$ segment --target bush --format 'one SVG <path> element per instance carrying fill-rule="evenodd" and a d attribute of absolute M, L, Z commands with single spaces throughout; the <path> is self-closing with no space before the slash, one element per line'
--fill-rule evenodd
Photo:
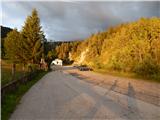
<path fill-rule="evenodd" d="M 29 72 L 35 71 L 39 69 L 39 65 L 37 64 L 29 64 L 27 65 L 28 69 L 28 73 Z"/>
<path fill-rule="evenodd" d="M 160 68 L 152 58 L 148 57 L 144 59 L 143 62 L 137 65 L 135 65 L 135 67 L 134 72 L 141 75 L 149 75 L 147 76 L 151 75 L 155 75 L 159 73 L 160 72 Z"/>

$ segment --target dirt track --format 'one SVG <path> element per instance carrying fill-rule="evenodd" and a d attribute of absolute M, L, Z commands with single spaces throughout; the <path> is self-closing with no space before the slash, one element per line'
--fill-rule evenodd
<path fill-rule="evenodd" d="M 116 87 L 119 82 L 112 84 L 110 88 L 104 88 L 100 86 L 90 83 L 86 82 L 84 77 L 83 80 L 76 77 L 72 74 L 68 73 L 68 69 L 63 68 L 67 70 L 62 71 L 62 69 L 51 72 L 46 75 L 29 90 L 23 97 L 20 103 L 17 108 L 12 115 L 11 118 L 12 119 L 20 120 L 18 119 L 31 120 L 41 119 L 46 120 L 55 120 L 73 119 L 89 120 L 93 119 L 106 120 L 158 120 L 160 117 L 160 107 L 137 99 L 135 96 L 135 91 L 132 83 L 128 84 L 129 85 L 127 90 L 129 95 L 125 95 L 115 91 Z"/>

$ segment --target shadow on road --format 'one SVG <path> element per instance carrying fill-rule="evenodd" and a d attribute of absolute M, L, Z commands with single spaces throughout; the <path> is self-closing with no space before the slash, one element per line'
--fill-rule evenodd
<path fill-rule="evenodd" d="M 134 88 L 130 82 L 128 84 L 128 93 L 127 93 L 129 97 L 128 98 L 128 107 L 129 111 L 128 116 L 129 116 L 131 120 L 135 120 L 135 117 L 137 120 L 141 119 L 141 117 L 140 113 L 138 109 L 136 97 L 136 94 L 134 93 L 136 93 L 134 89 Z"/>
<path fill-rule="evenodd" d="M 87 77 L 80 75 L 76 73 L 71 73 L 69 74 L 81 80 L 83 80 L 87 79 Z"/>
<path fill-rule="evenodd" d="M 114 91 L 115 87 L 116 89 L 117 83 L 119 81 L 115 80 L 113 84 L 105 94 L 106 96 L 110 91 Z"/>

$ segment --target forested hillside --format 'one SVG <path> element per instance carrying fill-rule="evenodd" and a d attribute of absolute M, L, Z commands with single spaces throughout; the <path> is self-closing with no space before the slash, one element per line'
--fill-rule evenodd
<path fill-rule="evenodd" d="M 0 26 L 1 32 L 1 38 L 5 38 L 6 37 L 8 32 L 12 31 L 12 29 L 8 27 Z"/>
<path fill-rule="evenodd" d="M 85 64 L 95 69 L 99 69 L 110 70 L 128 72 L 139 74 L 141 75 L 156 76 L 160 74 L 160 18 L 154 17 L 152 18 L 142 18 L 137 21 L 118 25 L 119 26 L 112 27 L 103 32 L 100 32 L 92 35 L 88 38 L 82 42 L 74 43 L 70 44 L 69 51 L 65 56 L 69 57 L 69 59 L 79 63 L 80 64 Z M 63 43 L 59 48 L 60 49 L 65 46 Z"/>
<path fill-rule="evenodd" d="M 1 57 L 3 58 L 5 54 L 4 49 L 4 39 L 11 30 L 12 32 L 12 29 L 8 27 L 0 26 L 1 32 Z"/>

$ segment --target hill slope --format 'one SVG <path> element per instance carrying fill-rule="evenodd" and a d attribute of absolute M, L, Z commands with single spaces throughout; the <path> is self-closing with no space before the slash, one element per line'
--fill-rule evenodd
<path fill-rule="evenodd" d="M 78 45 L 74 51 L 70 50 L 70 59 L 71 59 L 80 63 L 81 64 L 86 64 L 96 69 L 114 70 L 119 71 L 127 72 L 131 72 L 142 75 L 154 76 L 160 73 L 160 18 L 152 17 L 154 18 L 142 18 L 137 21 L 129 23 L 119 25 L 108 29 L 108 30 L 94 34 L 88 38 Z"/>

